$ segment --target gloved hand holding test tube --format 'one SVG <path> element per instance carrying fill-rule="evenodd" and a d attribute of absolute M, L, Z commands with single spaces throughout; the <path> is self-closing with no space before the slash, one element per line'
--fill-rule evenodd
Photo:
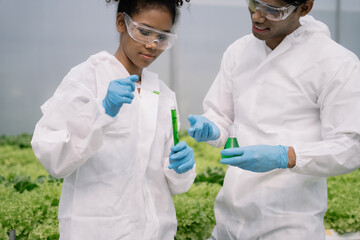
<path fill-rule="evenodd" d="M 173 130 L 173 135 L 174 145 L 171 149 L 171 152 L 169 156 L 169 163 L 170 161 L 169 169 L 174 169 L 175 172 L 179 174 L 185 173 L 194 167 L 195 163 L 193 150 L 183 141 L 179 142 L 179 137 L 177 119 L 177 112 L 175 106 L 172 106 L 171 109 L 172 126 Z"/>

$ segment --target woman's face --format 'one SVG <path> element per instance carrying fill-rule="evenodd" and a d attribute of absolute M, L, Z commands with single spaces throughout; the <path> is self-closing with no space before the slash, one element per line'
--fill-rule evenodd
<path fill-rule="evenodd" d="M 124 22 L 124 14 L 119 13 L 117 17 L 117 29 L 121 34 L 120 41 L 120 45 L 118 50 L 115 55 L 119 61 L 123 64 L 130 74 L 137 74 L 141 76 L 142 69 L 147 67 L 164 51 L 157 48 L 157 44 L 155 43 L 142 44 L 136 41 L 131 37 L 127 31 L 126 26 Z M 170 13 L 166 7 L 158 7 L 156 8 L 148 8 L 140 11 L 138 14 L 131 16 L 132 20 L 139 24 L 151 27 L 161 31 L 170 32 L 173 24 L 172 21 L 172 17 Z"/>

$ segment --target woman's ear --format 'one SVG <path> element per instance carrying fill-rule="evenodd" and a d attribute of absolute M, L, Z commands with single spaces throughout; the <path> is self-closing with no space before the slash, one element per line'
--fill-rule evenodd
<path fill-rule="evenodd" d="M 306 15 L 310 12 L 312 8 L 314 3 L 313 0 L 307 0 L 307 1 L 298 7 L 298 10 L 301 17 L 302 17 Z"/>
<path fill-rule="evenodd" d="M 116 19 L 116 27 L 118 32 L 121 33 L 125 32 L 126 31 L 126 27 L 125 23 L 124 14 L 122 13 L 118 13 Z"/>

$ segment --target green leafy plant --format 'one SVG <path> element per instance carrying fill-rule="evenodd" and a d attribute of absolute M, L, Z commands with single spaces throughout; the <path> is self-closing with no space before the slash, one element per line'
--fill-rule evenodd
<path fill-rule="evenodd" d="M 19 147 L 20 148 L 27 148 L 31 147 L 30 141 L 31 142 L 32 135 L 26 133 L 22 133 L 24 134 L 11 136 L 4 135 L 0 135 L 0 146 L 7 145 L 15 145 Z"/>
<path fill-rule="evenodd" d="M 17 178 L 14 185 L 15 190 L 19 192 L 19 193 L 23 193 L 25 190 L 30 191 L 37 187 L 38 187 L 38 185 L 32 181 L 30 177 L 20 176 L 22 177 Z"/>
<path fill-rule="evenodd" d="M 31 148 L 20 148 L 16 145 L 6 145 L 4 146 L 0 146 L 0 175 L 9 179 L 9 178 L 19 176 L 28 176 L 35 180 L 39 175 L 47 176 L 48 173 L 41 164 L 36 158 Z"/>
<path fill-rule="evenodd" d="M 360 231 L 360 168 L 354 172 L 349 174 L 332 177 L 327 179 L 328 187 L 328 209 L 325 216 L 325 224 L 327 229 L 332 229 L 341 234 L 349 232 L 355 232 Z"/>
<path fill-rule="evenodd" d="M 219 184 L 199 183 L 193 185 L 188 192 L 183 194 L 177 195 L 173 197 L 176 209 L 176 213 L 178 222 L 178 227 L 177 234 L 175 240 L 194 240 L 198 239 L 201 240 L 205 239 L 209 237 L 215 224 L 215 222 L 213 210 L 215 198 L 221 186 Z"/>
<path fill-rule="evenodd" d="M 19 192 L 11 185 L 8 186 L 0 185 L 0 236 L 8 235 L 11 229 L 15 229 L 17 239 L 48 239 L 48 237 L 55 236 L 59 239 L 58 228 L 57 213 L 61 187 L 61 183 L 47 183 L 47 182 L 27 191 Z M 43 235 L 43 238 L 34 237 L 45 233 L 43 231 L 51 232 L 51 235 Z M 41 229 L 42 234 L 36 234 L 35 229 Z M 2 239 L 9 239 L 8 238 L 0 238 Z M 33 238 L 29 236 L 34 236 Z"/>
<path fill-rule="evenodd" d="M 215 167 L 213 168 L 207 167 L 205 170 L 198 174 L 194 182 L 196 183 L 201 182 L 216 183 L 222 186 L 223 184 L 225 173 L 224 169 L 220 167 Z"/>

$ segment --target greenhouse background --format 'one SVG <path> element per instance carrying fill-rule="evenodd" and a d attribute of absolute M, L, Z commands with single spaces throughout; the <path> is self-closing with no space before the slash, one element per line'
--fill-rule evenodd
<path fill-rule="evenodd" d="M 0 0 L 0 194 L 0 239 L 6 239 L 16 231 L 16 239 L 59 239 L 57 213 L 62 183 L 62 179 L 55 179 L 49 175 L 34 155 L 30 145 L 31 135 L 36 123 L 41 117 L 40 106 L 52 95 L 62 79 L 72 67 L 84 61 L 91 55 L 103 50 L 114 53 L 118 45 L 119 36 L 115 28 L 116 4 L 106 4 L 105 0 L 38 0 L 34 1 L 18 0 Z M 222 55 L 228 45 L 237 39 L 251 32 L 250 17 L 244 0 L 191 0 L 190 4 L 185 4 L 181 11 L 181 18 L 176 28 L 179 38 L 176 46 L 161 56 L 149 69 L 155 71 L 176 92 L 182 121 L 180 140 L 185 141 L 195 152 L 197 177 L 189 192 L 173 196 L 178 223 L 176 240 L 194 239 L 203 240 L 209 236 L 215 224 L 213 209 L 214 200 L 223 183 L 225 173 L 227 166 L 220 163 L 220 148 L 214 148 L 205 143 L 198 143 L 187 135 L 186 129 L 188 125 L 186 118 L 188 114 L 200 114 L 202 101 L 218 71 Z M 328 192 L 328 210 L 324 217 L 326 240 L 360 239 L 360 168 L 353 173 L 327 178 Z M 360 0 L 315 0 L 315 5 L 311 15 L 327 24 L 332 32 L 332 38 L 337 41 L 360 57 Z"/>
<path fill-rule="evenodd" d="M 48 0 L 27 1 L 23 0 L 0 0 L 0 134 L 14 135 L 25 132 L 32 133 L 36 123 L 41 117 L 40 106 L 52 95 L 62 79 L 72 67 L 82 62 L 92 54 L 105 50 L 113 54 L 118 46 L 119 37 L 114 25 L 116 8 L 115 4 L 106 4 L 104 0 L 64 0 L 60 1 Z M 149 68 L 159 73 L 160 78 L 170 86 L 177 94 L 183 130 L 189 125 L 186 119 L 188 114 L 200 114 L 202 101 L 218 71 L 222 55 L 227 46 L 240 37 L 251 32 L 250 17 L 244 0 L 191 0 L 191 4 L 185 4 L 181 11 L 181 18 L 176 28 L 179 38 L 175 48 L 165 53 Z M 315 5 L 311 15 L 327 24 L 331 31 L 333 39 L 360 56 L 360 0 L 315 0 Z"/>

